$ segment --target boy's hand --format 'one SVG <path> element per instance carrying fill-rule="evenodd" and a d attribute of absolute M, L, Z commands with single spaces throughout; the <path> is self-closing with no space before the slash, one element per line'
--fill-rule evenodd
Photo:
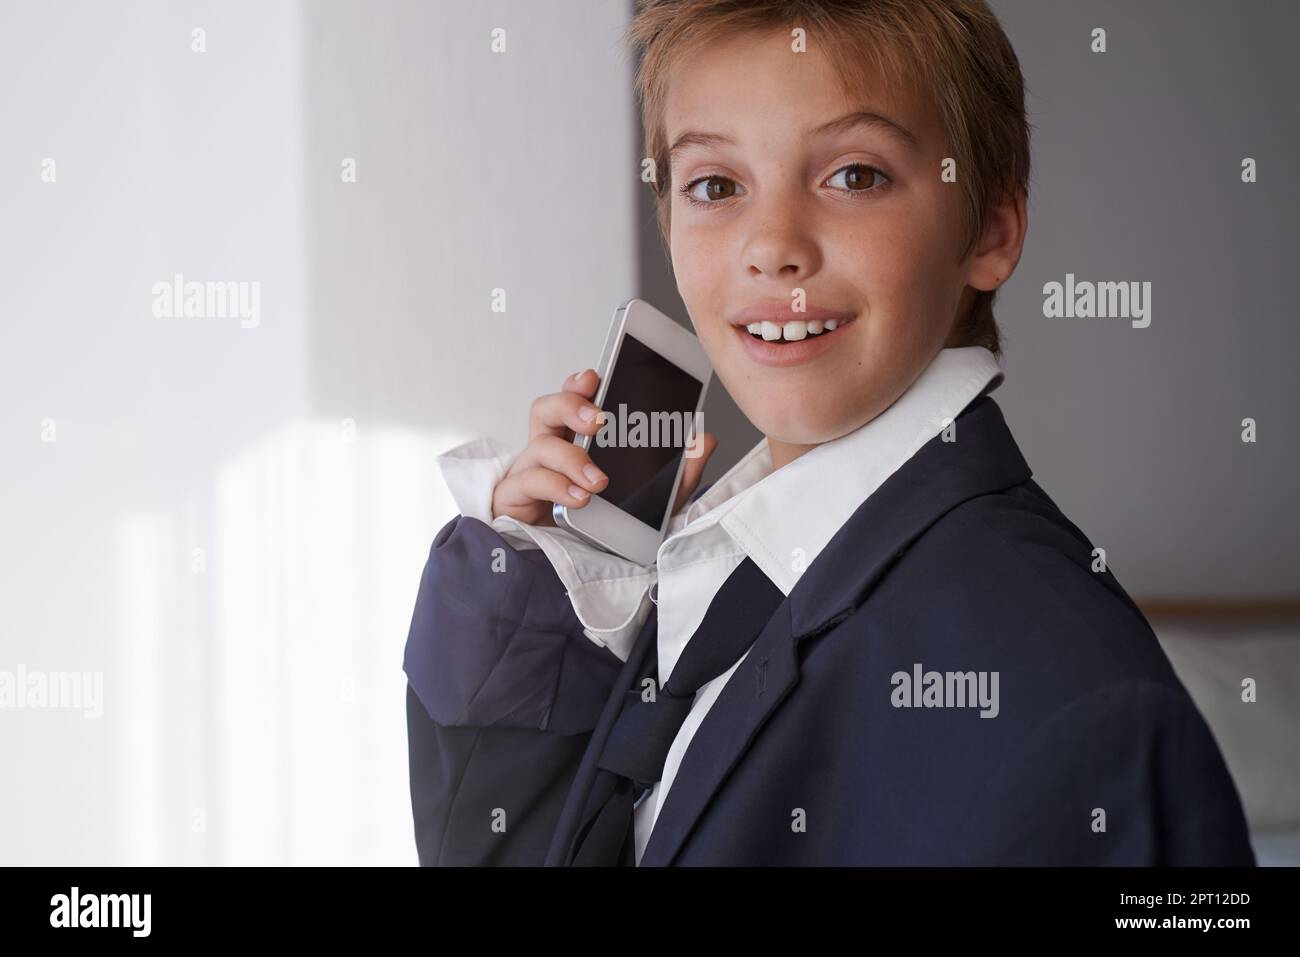
<path fill-rule="evenodd" d="M 492 516 L 509 515 L 528 525 L 553 526 L 552 507 L 557 503 L 573 509 L 585 506 L 592 493 L 598 493 L 606 487 L 608 479 L 592 462 L 588 452 L 573 443 L 574 434 L 595 435 L 601 428 L 600 412 L 590 400 L 598 389 L 599 377 L 589 369 L 565 379 L 561 392 L 543 395 L 534 401 L 529 413 L 529 443 L 494 489 L 492 501 Z M 674 515 L 687 500 L 698 484 L 709 457 L 716 447 L 716 438 L 708 433 L 701 433 L 702 454 L 686 460 L 683 479 L 673 509 Z"/>

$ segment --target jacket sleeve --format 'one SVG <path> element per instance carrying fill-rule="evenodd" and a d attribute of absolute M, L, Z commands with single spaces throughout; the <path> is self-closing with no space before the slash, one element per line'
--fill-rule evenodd
<path fill-rule="evenodd" d="M 980 820 L 1013 820 L 1014 826 L 984 828 L 988 839 L 977 863 L 1023 865 L 1254 866 L 1255 860 L 1239 795 L 1208 725 L 1184 689 L 1152 682 L 1128 682 L 1099 688 L 1063 706 L 1040 727 L 1016 761 L 994 773 L 993 801 L 967 820 L 967 836 L 980 832 Z"/>
<path fill-rule="evenodd" d="M 543 552 L 517 549 L 483 521 L 458 515 L 437 534 L 422 575 L 404 656 L 411 798 L 420 865 L 541 865 L 568 791 L 603 706 L 622 667 L 620 659 L 585 636 L 559 579 Z"/>

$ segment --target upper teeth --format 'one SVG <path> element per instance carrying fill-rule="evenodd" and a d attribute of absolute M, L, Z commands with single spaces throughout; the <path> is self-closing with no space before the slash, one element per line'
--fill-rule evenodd
<path fill-rule="evenodd" d="M 792 341 L 801 340 L 810 335 L 816 335 L 835 330 L 839 324 L 838 320 L 814 321 L 791 320 L 781 324 L 768 321 L 750 323 L 746 327 L 747 331 L 754 335 L 760 335 L 767 341 L 783 340 Z"/>

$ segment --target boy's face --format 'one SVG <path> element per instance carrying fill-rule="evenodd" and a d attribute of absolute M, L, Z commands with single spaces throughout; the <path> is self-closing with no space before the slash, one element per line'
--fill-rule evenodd
<path fill-rule="evenodd" d="M 718 376 L 749 420 L 768 437 L 777 468 L 811 447 L 848 433 L 879 415 L 905 391 L 948 340 L 969 277 L 959 260 L 959 186 L 940 178 L 945 145 L 939 118 L 922 98 L 889 99 L 877 83 L 857 103 L 847 99 L 829 62 L 816 53 L 816 36 L 810 36 L 806 53 L 792 53 L 788 31 L 743 35 L 706 48 L 677 66 L 670 79 L 664 117 L 670 147 L 687 133 L 723 136 L 732 143 L 685 141 L 671 158 L 671 254 L 678 287 Z M 817 128 L 862 110 L 882 115 L 912 133 L 914 146 L 879 126 L 848 123 L 821 133 Z M 841 317 L 835 331 L 814 335 L 784 322 L 815 320 L 820 310 Z M 765 311 L 781 330 L 780 342 L 753 337 L 745 328 Z M 796 290 L 802 289 L 807 312 L 796 311 Z"/>

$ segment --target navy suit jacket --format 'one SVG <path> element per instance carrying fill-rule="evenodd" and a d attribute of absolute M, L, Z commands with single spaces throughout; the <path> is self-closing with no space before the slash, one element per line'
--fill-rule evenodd
<path fill-rule="evenodd" d="M 783 600 L 697 730 L 654 826 L 641 865 L 1253 865 L 1241 802 L 1210 730 L 1174 673 L 1147 621 L 1109 570 L 1093 571 L 1093 545 L 1038 486 L 991 396 L 983 395 L 956 419 L 956 442 L 933 438 L 860 505 Z M 425 865 L 555 865 L 572 839 L 599 753 L 626 690 L 657 647 L 653 610 L 626 663 L 585 637 L 556 574 L 540 550 L 517 550 L 481 521 L 458 516 L 438 533 L 424 570 L 405 653 L 411 794 L 418 859 Z M 997 676 L 997 712 L 955 698 L 960 680 L 937 687 L 925 678 L 906 699 L 902 677 L 931 672 Z"/>

